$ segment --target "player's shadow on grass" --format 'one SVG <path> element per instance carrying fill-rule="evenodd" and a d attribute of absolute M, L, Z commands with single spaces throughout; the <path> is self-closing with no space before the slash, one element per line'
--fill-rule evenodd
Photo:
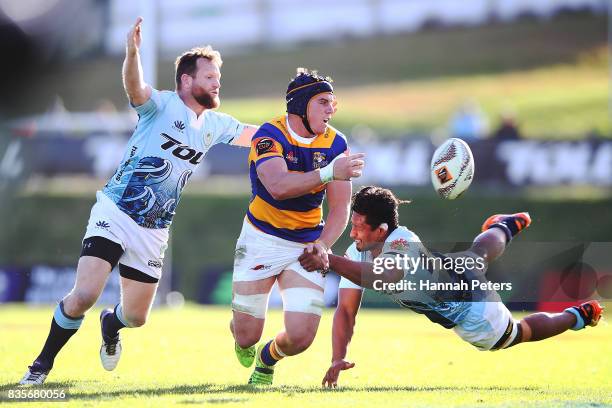
<path fill-rule="evenodd" d="M 178 402 L 184 404 L 219 403 L 244 402 L 246 398 L 240 398 L 240 394 L 278 393 L 289 397 L 298 394 L 337 392 L 378 392 L 382 393 L 393 392 L 455 392 L 459 391 L 481 392 L 496 391 L 517 392 L 515 391 L 545 393 L 546 389 L 531 386 L 519 387 L 485 386 L 481 387 L 471 386 L 466 387 L 450 386 L 387 386 L 341 387 L 334 389 L 329 389 L 318 386 L 303 387 L 299 386 L 284 386 L 258 387 L 250 385 L 230 385 L 209 383 L 189 385 L 179 385 L 168 387 L 160 387 L 156 386 L 107 391 L 102 390 L 94 392 L 71 390 L 71 386 L 78 386 L 79 382 L 54 382 L 46 383 L 44 388 L 65 389 L 68 400 L 92 400 L 127 397 L 137 395 L 141 397 L 151 396 L 183 395 L 190 398 Z M 4 395 L 4 391 L 17 388 L 15 384 L 2 384 L 0 388 L 0 394 Z M 236 397 L 222 397 L 223 394 L 236 394 Z"/>
<path fill-rule="evenodd" d="M 19 389 L 29 390 L 30 389 L 34 390 L 35 389 L 63 389 L 67 390 L 76 385 L 78 385 L 79 381 L 66 381 L 62 382 L 47 382 L 41 387 L 28 387 L 30 386 L 22 387 L 15 382 L 8 383 L 4 384 L 0 384 L 0 393 L 5 391 Z"/>

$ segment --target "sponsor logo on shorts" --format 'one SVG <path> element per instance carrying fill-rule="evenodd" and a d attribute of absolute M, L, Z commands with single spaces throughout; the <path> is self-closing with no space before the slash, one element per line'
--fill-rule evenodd
<path fill-rule="evenodd" d="M 108 222 L 101 220 L 95 223 L 96 228 L 98 228 L 102 229 L 107 230 L 110 228 L 110 224 Z"/>
<path fill-rule="evenodd" d="M 259 271 L 260 270 L 269 270 L 271 267 L 271 265 L 268 265 L 260 264 L 251 268 L 251 270 Z"/>
<path fill-rule="evenodd" d="M 148 262 L 148 266 L 160 269 L 163 265 L 162 262 L 154 260 L 149 260 Z"/>
<path fill-rule="evenodd" d="M 238 260 L 242 259 L 246 256 L 247 250 L 247 249 L 246 245 L 240 245 L 236 247 L 235 254 L 235 259 Z"/>

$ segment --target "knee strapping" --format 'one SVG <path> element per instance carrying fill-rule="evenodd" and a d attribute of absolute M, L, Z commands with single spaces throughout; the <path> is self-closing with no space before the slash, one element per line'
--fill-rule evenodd
<path fill-rule="evenodd" d="M 299 287 L 284 289 L 281 293 L 283 301 L 284 311 L 295 312 L 309 313 L 321 316 L 324 303 L 323 291 L 311 288 Z"/>
<path fill-rule="evenodd" d="M 260 319 L 265 319 L 268 303 L 268 294 L 258 294 L 248 295 L 234 294 L 232 304 L 232 310 L 238 312 L 247 314 Z"/>

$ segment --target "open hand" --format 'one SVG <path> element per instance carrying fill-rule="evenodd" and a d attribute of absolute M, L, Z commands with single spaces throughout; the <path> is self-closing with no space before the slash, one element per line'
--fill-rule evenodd
<path fill-rule="evenodd" d="M 138 52 L 141 44 L 142 38 L 142 26 L 143 18 L 138 16 L 134 25 L 129 32 L 127 36 L 127 40 L 126 45 L 128 52 Z"/>
<path fill-rule="evenodd" d="M 329 369 L 327 371 L 324 377 L 322 382 L 322 386 L 330 388 L 334 388 L 337 387 L 337 383 L 340 372 L 341 371 L 350 369 L 354 367 L 356 363 L 351 363 L 344 360 L 338 360 L 333 362 Z"/>
<path fill-rule="evenodd" d="M 335 180 L 350 180 L 353 178 L 361 176 L 365 163 L 363 159 L 365 158 L 365 153 L 359 153 L 346 156 L 342 156 L 333 161 L 333 172 Z"/>

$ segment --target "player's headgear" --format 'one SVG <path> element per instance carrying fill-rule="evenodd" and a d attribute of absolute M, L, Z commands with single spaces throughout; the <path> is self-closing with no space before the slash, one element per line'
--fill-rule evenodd
<path fill-rule="evenodd" d="M 332 80 L 330 77 L 324 77 L 317 74 L 317 71 L 309 71 L 303 68 L 298 68 L 296 77 L 289 83 L 286 94 L 287 112 L 293 114 L 300 116 L 305 127 L 311 134 L 314 134 L 308 122 L 307 113 L 308 102 L 315 96 L 319 94 L 328 92 L 333 94 L 333 88 L 331 84 Z"/>

